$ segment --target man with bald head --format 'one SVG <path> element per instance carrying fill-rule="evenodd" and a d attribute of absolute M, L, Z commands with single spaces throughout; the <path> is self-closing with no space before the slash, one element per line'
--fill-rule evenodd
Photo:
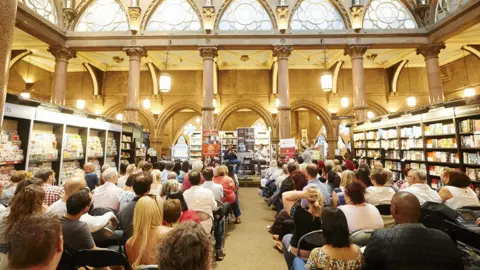
<path fill-rule="evenodd" d="M 376 269 L 380 270 L 399 269 L 447 270 L 457 270 L 464 269 L 460 254 L 457 250 L 456 245 L 448 235 L 441 231 L 423 226 L 419 221 L 421 214 L 420 202 L 416 196 L 411 193 L 402 191 L 395 194 L 392 199 L 391 204 L 391 212 L 397 224 L 394 228 L 377 230 L 373 233 L 369 243 L 364 252 L 364 264 L 361 269 Z"/>
<path fill-rule="evenodd" d="M 67 212 L 66 202 L 70 196 L 74 193 L 87 186 L 85 179 L 77 177 L 74 177 L 67 180 L 64 187 L 65 193 L 63 198 L 54 203 L 48 208 L 47 213 L 52 213 L 56 215 L 60 218 L 64 216 Z M 86 222 L 89 228 L 90 232 L 94 232 L 99 230 L 107 225 L 111 219 L 115 219 L 115 216 L 113 212 L 108 212 L 101 216 L 92 216 L 87 213 L 81 216 L 80 221 Z"/>

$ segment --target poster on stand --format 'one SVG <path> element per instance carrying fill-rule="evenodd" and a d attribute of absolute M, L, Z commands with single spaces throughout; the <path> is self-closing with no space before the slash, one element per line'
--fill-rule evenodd
<path fill-rule="evenodd" d="M 288 139 L 280 139 L 280 155 L 281 157 L 285 157 L 286 159 L 295 157 L 296 153 L 296 147 L 295 140 L 294 138 L 290 138 Z"/>
<path fill-rule="evenodd" d="M 238 150 L 239 158 L 253 158 L 253 156 L 255 149 L 255 135 L 254 128 L 238 128 L 237 130 L 238 142 Z"/>
<path fill-rule="evenodd" d="M 320 145 L 319 145 L 311 152 L 313 152 L 312 159 L 317 160 L 323 160 L 325 159 L 324 150 L 324 145 L 322 144 Z"/>
<path fill-rule="evenodd" d="M 220 139 L 218 130 L 203 130 L 202 133 L 202 155 L 204 158 L 208 156 L 211 157 L 216 157 L 218 158 L 220 154 Z"/>

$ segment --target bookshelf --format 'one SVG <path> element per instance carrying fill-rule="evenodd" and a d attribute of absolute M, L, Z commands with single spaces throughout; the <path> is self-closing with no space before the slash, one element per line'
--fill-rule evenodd
<path fill-rule="evenodd" d="M 200 131 L 195 131 L 191 133 L 190 138 L 190 160 L 192 161 L 203 158 L 202 157 L 202 132 Z"/>
<path fill-rule="evenodd" d="M 219 133 L 221 140 L 221 154 L 220 154 L 222 163 L 224 160 L 224 154 L 227 149 L 228 151 L 228 146 L 232 144 L 233 149 L 238 152 L 238 140 L 237 131 L 220 131 Z"/>

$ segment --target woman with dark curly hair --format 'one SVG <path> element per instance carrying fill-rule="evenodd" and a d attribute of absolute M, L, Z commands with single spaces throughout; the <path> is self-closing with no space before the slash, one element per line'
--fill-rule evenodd
<path fill-rule="evenodd" d="M 168 233 L 162 242 L 158 247 L 158 256 L 157 261 L 159 270 L 211 270 L 211 242 L 201 225 L 191 222 L 186 222 L 178 225 Z"/>

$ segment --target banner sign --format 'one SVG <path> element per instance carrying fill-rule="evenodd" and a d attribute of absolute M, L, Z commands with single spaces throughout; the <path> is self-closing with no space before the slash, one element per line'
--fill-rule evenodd
<path fill-rule="evenodd" d="M 280 139 L 280 156 L 284 157 L 291 158 L 295 157 L 296 153 L 296 149 L 295 140 L 294 138 L 289 138 L 291 139 Z"/>
<path fill-rule="evenodd" d="M 203 130 L 202 133 L 202 156 L 204 157 L 208 156 L 213 157 L 219 157 L 220 155 L 220 139 L 218 130 Z"/>
<path fill-rule="evenodd" d="M 254 128 L 238 128 L 237 130 L 238 142 L 238 156 L 242 161 L 243 159 L 244 158 L 253 158 L 253 156 L 255 148 L 254 143 L 255 135 Z"/>

